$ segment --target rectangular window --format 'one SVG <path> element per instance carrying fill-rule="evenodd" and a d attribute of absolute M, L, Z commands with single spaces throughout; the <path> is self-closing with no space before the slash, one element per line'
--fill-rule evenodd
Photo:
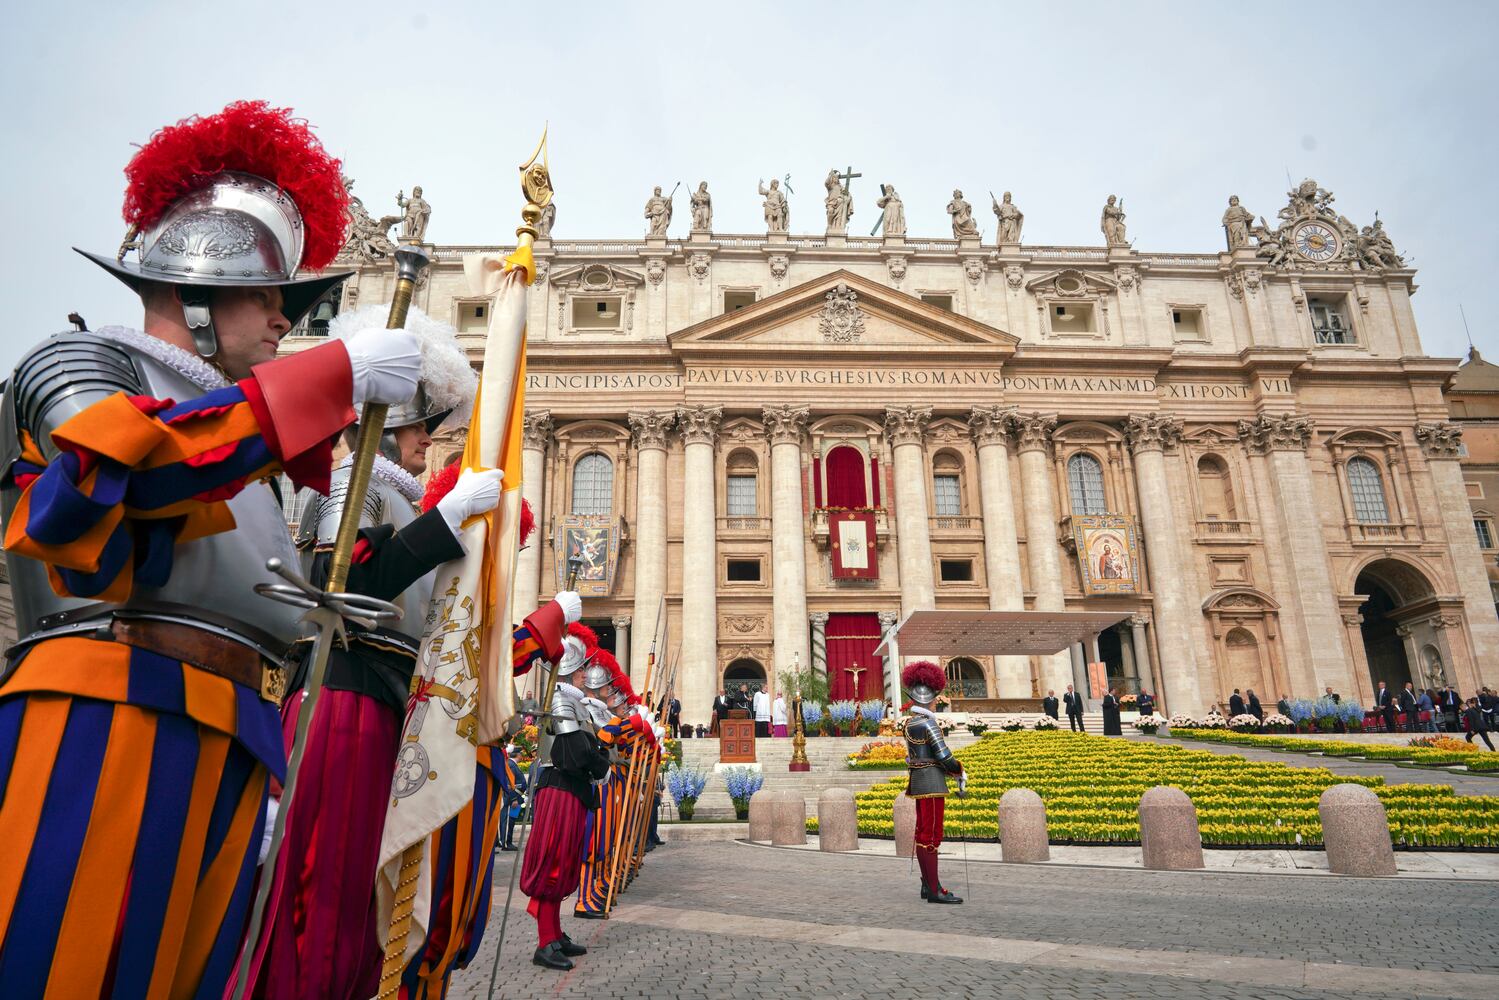
<path fill-rule="evenodd" d="M 971 559 L 939 559 L 940 578 L 941 582 L 973 582 L 973 565 Z"/>
<path fill-rule="evenodd" d="M 1468 498 L 1473 499 L 1483 499 L 1485 494 L 1481 483 L 1474 481 L 1466 481 L 1465 486 Z"/>
<path fill-rule="evenodd" d="M 953 295 L 945 293 L 922 293 L 920 296 L 921 301 L 948 311 L 953 311 Z"/>
<path fill-rule="evenodd" d="M 739 517 L 755 516 L 757 512 L 756 475 L 729 475 L 727 479 L 726 502 L 727 515 Z"/>
<path fill-rule="evenodd" d="M 726 579 L 730 582 L 759 582 L 761 578 L 761 559 L 728 559 L 726 566 Z"/>
<path fill-rule="evenodd" d="M 936 516 L 961 516 L 962 510 L 959 475 L 939 474 L 934 477 L 934 512 Z"/>
<path fill-rule="evenodd" d="M 1495 548 L 1494 539 L 1494 531 L 1492 522 L 1487 519 L 1475 519 L 1474 524 L 1480 548 L 1487 550 Z"/>
<path fill-rule="evenodd" d="M 757 298 L 757 293 L 753 290 L 732 290 L 723 292 L 724 313 L 732 313 L 754 304 Z"/>
<path fill-rule="evenodd" d="M 1330 299 L 1316 298 L 1308 298 L 1307 305 L 1313 327 L 1315 343 L 1333 345 L 1354 343 L 1352 330 L 1341 302 Z"/>
<path fill-rule="evenodd" d="M 487 307 L 486 303 L 461 303 L 459 307 L 459 313 L 457 326 L 460 333 L 482 333 L 486 331 L 488 326 Z"/>
<path fill-rule="evenodd" d="M 1200 307 L 1172 306 L 1171 310 L 1174 338 L 1179 341 L 1199 341 L 1207 339 L 1203 311 Z"/>
<path fill-rule="evenodd" d="M 594 329 L 620 329 L 622 300 L 616 296 L 605 298 L 574 298 L 572 304 L 572 327 L 579 330 Z"/>
<path fill-rule="evenodd" d="M 1051 316 L 1051 331 L 1055 335 L 1095 334 L 1097 330 L 1093 305 L 1086 303 L 1053 304 Z"/>

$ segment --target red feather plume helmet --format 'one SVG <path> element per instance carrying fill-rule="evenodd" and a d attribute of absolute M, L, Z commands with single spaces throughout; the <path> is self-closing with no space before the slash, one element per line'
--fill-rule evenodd
<path fill-rule="evenodd" d="M 940 694 L 945 687 L 947 679 L 945 673 L 937 663 L 929 660 L 919 660 L 908 664 L 903 670 L 901 676 L 903 686 L 908 689 L 918 686 L 923 686 L 932 690 L 934 694 Z"/>
<path fill-rule="evenodd" d="M 578 638 L 582 640 L 587 651 L 593 655 L 596 662 L 599 658 L 599 654 L 607 655 L 607 651 L 599 650 L 599 640 L 594 630 L 581 622 L 575 622 L 567 625 L 567 634 Z M 613 659 L 612 654 L 609 659 Z"/>

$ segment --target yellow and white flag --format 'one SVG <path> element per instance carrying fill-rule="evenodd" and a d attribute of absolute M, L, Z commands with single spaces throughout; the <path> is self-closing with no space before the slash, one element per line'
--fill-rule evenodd
<path fill-rule="evenodd" d="M 403 852 L 426 839 L 462 809 L 474 796 L 477 745 L 496 741 L 515 709 L 509 612 L 519 537 L 525 373 L 525 322 L 528 286 L 535 277 L 535 264 L 529 247 L 522 246 L 509 256 L 474 255 L 464 260 L 472 294 L 490 297 L 492 305 L 480 383 L 462 462 L 463 470 L 504 469 L 501 500 L 495 511 L 472 519 L 463 528 L 464 557 L 438 568 L 413 682 L 382 838 L 377 885 L 382 940 L 387 933 Z M 431 894 L 430 865 L 422 863 L 413 912 L 414 922 L 404 948 L 409 961 L 425 941 Z"/>

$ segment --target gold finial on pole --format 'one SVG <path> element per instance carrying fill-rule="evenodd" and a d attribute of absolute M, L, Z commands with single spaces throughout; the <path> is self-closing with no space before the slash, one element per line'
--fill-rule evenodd
<path fill-rule="evenodd" d="M 531 247 L 538 235 L 536 226 L 540 219 L 544 208 L 552 201 L 553 193 L 549 171 L 547 143 L 548 127 L 544 127 L 543 135 L 530 159 L 519 167 L 521 190 L 526 201 L 521 210 L 523 224 L 516 231 L 519 247 Z"/>

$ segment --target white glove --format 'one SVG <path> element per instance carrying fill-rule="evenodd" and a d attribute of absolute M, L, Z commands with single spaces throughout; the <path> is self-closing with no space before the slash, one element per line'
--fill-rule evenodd
<path fill-rule="evenodd" d="M 570 625 L 581 620 L 582 610 L 582 602 L 580 597 L 576 592 L 564 591 L 556 594 L 553 599 L 561 607 L 564 617 L 564 624 Z"/>
<path fill-rule="evenodd" d="M 653 731 L 658 744 L 662 741 L 665 735 L 664 730 L 659 726 L 655 726 Z"/>
<path fill-rule="evenodd" d="M 279 811 L 279 800 L 275 798 L 268 798 L 266 803 L 264 828 L 262 839 L 258 852 L 257 866 L 263 865 L 268 855 L 274 832 L 275 821 Z"/>
<path fill-rule="evenodd" d="M 436 507 L 456 538 L 460 536 L 463 522 L 470 517 L 493 510 L 498 504 L 501 493 L 502 470 L 487 470 L 480 472 L 465 470 L 460 476 L 451 491 L 438 501 Z"/>
<path fill-rule="evenodd" d="M 353 403 L 357 408 L 366 403 L 397 405 L 407 402 L 415 394 L 422 367 L 422 358 L 419 344 L 415 336 L 403 329 L 369 328 L 356 333 L 344 341 L 351 361 L 353 376 Z"/>

